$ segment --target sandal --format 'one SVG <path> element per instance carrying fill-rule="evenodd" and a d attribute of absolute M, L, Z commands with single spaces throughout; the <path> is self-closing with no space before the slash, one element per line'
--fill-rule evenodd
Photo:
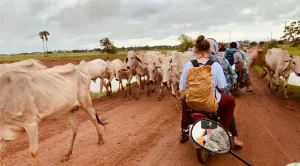
<path fill-rule="evenodd" d="M 237 148 L 242 148 L 243 146 L 243 142 L 239 140 L 234 140 L 236 141 L 233 141 L 234 146 Z"/>

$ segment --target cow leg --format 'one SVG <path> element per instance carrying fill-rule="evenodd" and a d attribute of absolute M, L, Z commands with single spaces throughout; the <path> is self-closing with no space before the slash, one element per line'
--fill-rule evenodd
<path fill-rule="evenodd" d="M 269 83 L 268 87 L 272 90 L 272 80 L 273 76 L 272 72 L 268 69 L 267 71 L 269 76 Z"/>
<path fill-rule="evenodd" d="M 122 85 L 122 80 L 120 80 L 120 83 L 122 91 L 124 90 L 123 83 Z"/>
<path fill-rule="evenodd" d="M 102 92 L 104 84 L 104 80 L 102 77 L 100 80 L 100 88 L 98 96 L 98 100 L 100 100 L 101 95 L 102 97 Z"/>
<path fill-rule="evenodd" d="M 141 80 L 141 76 L 138 74 L 136 75 L 137 79 L 137 92 L 135 96 L 135 99 L 138 100 L 139 98 L 140 90 Z"/>
<path fill-rule="evenodd" d="M 98 145 L 102 145 L 104 143 L 103 136 L 103 135 L 100 129 L 100 126 L 98 125 L 96 112 L 95 111 L 92 106 L 91 104 L 90 106 L 88 106 L 84 108 L 85 110 L 88 114 L 90 118 L 90 119 L 96 128 L 98 136 Z"/>
<path fill-rule="evenodd" d="M 38 124 L 36 123 L 30 123 L 32 124 L 28 124 L 24 126 L 25 129 L 28 135 L 29 141 L 29 149 L 30 153 L 32 156 L 35 162 L 35 165 L 38 166 L 39 166 L 38 153 Z"/>
<path fill-rule="evenodd" d="M 284 96 L 286 99 L 290 99 L 289 98 L 287 94 L 288 83 L 289 77 L 290 76 L 287 76 L 286 78 L 285 76 L 284 89 Z"/>
<path fill-rule="evenodd" d="M 141 77 L 141 90 L 144 90 L 144 85 L 145 79 L 142 79 Z"/>
<path fill-rule="evenodd" d="M 71 132 L 70 142 L 67 153 L 66 153 L 61 160 L 63 162 L 69 160 L 70 155 L 72 154 L 74 142 L 75 138 L 77 134 L 78 125 L 75 113 L 73 112 L 76 110 L 72 110 L 72 111 L 68 113 L 68 118 L 70 126 Z"/>
<path fill-rule="evenodd" d="M 276 83 L 276 87 L 275 92 L 277 92 L 279 87 L 279 76 L 278 72 L 275 73 Z"/>
<path fill-rule="evenodd" d="M 3 151 L 9 141 L 7 140 L 1 139 L 0 142 L 0 152 L 2 152 L 2 149 Z"/>
<path fill-rule="evenodd" d="M 162 98 L 163 94 L 163 84 L 161 82 L 160 89 L 158 98 L 159 102 Z"/>
<path fill-rule="evenodd" d="M 128 80 L 127 81 L 126 87 L 125 90 L 125 97 L 127 97 L 127 94 L 129 90 L 129 95 L 131 95 L 130 83 L 132 79 L 132 75 L 130 75 Z"/>
<path fill-rule="evenodd" d="M 151 83 L 147 82 L 147 96 L 150 96 L 150 84 Z"/>
<path fill-rule="evenodd" d="M 156 81 L 154 81 L 154 85 L 152 85 L 153 89 L 152 88 L 151 92 L 154 93 L 156 89 Z"/>
<path fill-rule="evenodd" d="M 109 96 L 113 95 L 112 94 L 112 90 L 111 81 L 109 83 L 109 87 L 110 91 L 109 92 Z"/>
<path fill-rule="evenodd" d="M 1 165 L 2 158 L 1 157 L 1 153 L 4 149 L 9 141 L 1 139 L 0 140 L 0 166 L 4 165 L 2 163 Z"/>

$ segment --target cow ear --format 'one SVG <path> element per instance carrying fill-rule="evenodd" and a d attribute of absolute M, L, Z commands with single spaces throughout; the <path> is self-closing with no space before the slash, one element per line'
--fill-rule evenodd
<path fill-rule="evenodd" d="M 137 61 L 137 62 L 141 63 L 143 62 L 139 59 L 141 58 L 135 57 Z"/>

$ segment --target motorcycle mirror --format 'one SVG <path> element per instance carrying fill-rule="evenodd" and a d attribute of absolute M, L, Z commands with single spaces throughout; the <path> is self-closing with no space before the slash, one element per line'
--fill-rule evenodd
<path fill-rule="evenodd" d="M 221 125 L 216 123 L 216 122 L 206 119 L 202 119 L 202 120 L 196 122 L 193 126 L 191 130 L 191 136 L 194 142 L 199 146 L 211 152 L 218 154 L 224 154 L 228 153 L 231 149 L 232 147 L 229 134 L 226 131 Z"/>
<path fill-rule="evenodd" d="M 226 130 L 223 126 L 209 119 L 207 119 L 203 118 L 195 123 L 192 127 L 191 130 L 191 135 L 193 142 L 202 148 L 203 148 L 213 153 L 218 154 L 225 154 L 229 153 L 241 161 L 245 164 L 249 166 L 251 166 L 251 164 L 250 164 L 232 151 L 232 146 L 231 139 L 228 132 Z"/>

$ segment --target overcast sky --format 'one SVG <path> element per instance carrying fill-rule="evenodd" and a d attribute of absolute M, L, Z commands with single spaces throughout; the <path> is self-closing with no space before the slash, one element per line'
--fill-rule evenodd
<path fill-rule="evenodd" d="M 178 44 L 177 38 L 180 34 L 185 33 L 195 38 L 200 34 L 214 38 L 219 42 L 229 41 L 229 32 L 231 29 L 231 40 L 265 40 L 272 35 L 274 39 L 279 39 L 283 35 L 284 23 L 285 20 L 296 20 L 300 19 L 300 6 L 297 0 L 229 0 L 160 0 L 0 0 L 0 53 L 12 53 L 42 51 L 42 42 L 38 35 L 39 31 L 46 30 L 50 33 L 48 45 L 48 50 L 71 49 L 89 49 L 99 47 L 99 40 L 104 37 L 110 38 L 117 47 L 128 46 L 151 45 L 173 45 Z"/>

